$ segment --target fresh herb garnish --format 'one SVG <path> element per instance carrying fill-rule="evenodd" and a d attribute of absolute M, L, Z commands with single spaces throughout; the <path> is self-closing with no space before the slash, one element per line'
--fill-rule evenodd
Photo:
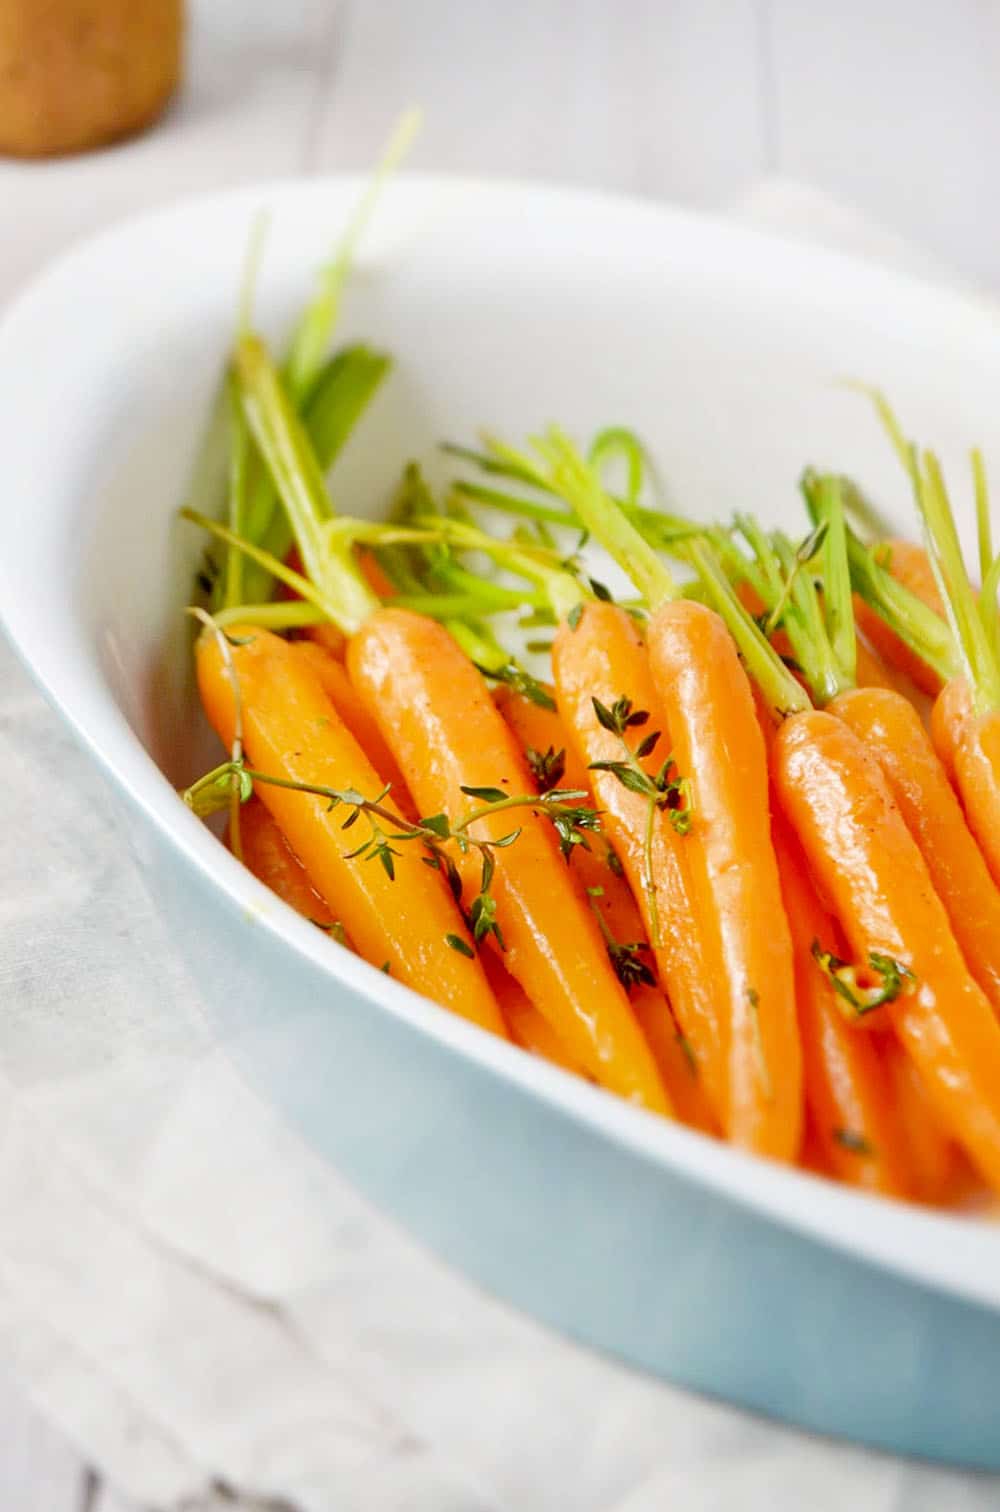
<path fill-rule="evenodd" d="M 880 985 L 862 986 L 858 980 L 859 968 L 843 960 L 823 948 L 818 940 L 813 940 L 812 955 L 839 998 L 851 1008 L 853 1017 L 862 1017 L 883 1005 L 893 1002 L 903 993 L 912 989 L 916 980 L 912 972 L 902 963 L 882 952 L 869 951 L 867 969 L 879 979 Z"/>
<path fill-rule="evenodd" d="M 591 699 L 595 715 L 601 727 L 618 738 L 624 754 L 621 759 L 592 762 L 589 769 L 610 772 L 628 790 L 647 799 L 648 809 L 644 840 L 643 889 L 647 902 L 653 946 L 661 944 L 659 914 L 653 874 L 652 849 L 656 812 L 665 811 L 676 833 L 683 835 L 690 829 L 692 815 L 689 780 L 678 775 L 672 757 L 668 756 L 655 773 L 648 772 L 641 764 L 653 751 L 660 738 L 659 731 L 647 733 L 633 749 L 626 738 L 628 730 L 644 727 L 649 721 L 649 711 L 635 709 L 630 699 L 622 695 L 609 707 L 596 698 Z"/>

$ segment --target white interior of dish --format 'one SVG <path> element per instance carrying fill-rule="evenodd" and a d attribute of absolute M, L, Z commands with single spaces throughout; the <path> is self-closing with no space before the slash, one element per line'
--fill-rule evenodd
<path fill-rule="evenodd" d="M 986 306 L 841 258 L 634 202 L 510 185 L 413 179 L 394 185 L 379 213 L 345 306 L 342 334 L 383 346 L 397 358 L 393 376 L 335 469 L 334 496 L 346 513 L 377 513 L 407 457 L 432 455 L 439 438 L 471 439 L 482 424 L 518 440 L 552 419 L 583 437 L 614 421 L 632 425 L 651 445 L 672 497 L 687 513 L 718 518 L 741 506 L 800 531 L 797 476 L 808 461 L 855 472 L 903 530 L 912 528 L 905 482 L 866 405 L 835 382 L 851 376 L 885 385 L 910 431 L 938 448 L 960 501 L 968 500 L 966 450 L 978 442 L 996 471 L 995 397 L 1000 388 L 1000 324 Z M 113 777 L 185 856 L 233 896 L 252 903 L 260 888 L 180 805 L 172 790 L 214 758 L 192 702 L 184 607 L 204 540 L 177 517 L 231 333 L 249 225 L 262 206 L 273 220 L 257 301 L 261 324 L 277 341 L 358 192 L 354 181 L 302 182 L 205 198 L 134 222 L 82 246 L 48 271 L 0 326 L 0 412 L 6 479 L 0 514 L 0 611 L 37 678 Z M 283 908 L 268 911 L 267 926 L 388 1012 L 400 1015 L 607 1132 L 787 1221 L 937 1285 L 1000 1304 L 1000 1232 L 989 1226 L 885 1204 L 747 1158 L 630 1109 L 469 1029 L 329 944 Z"/>

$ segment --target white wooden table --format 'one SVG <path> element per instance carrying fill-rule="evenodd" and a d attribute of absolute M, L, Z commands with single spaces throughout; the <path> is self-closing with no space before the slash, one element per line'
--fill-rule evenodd
<path fill-rule="evenodd" d="M 783 175 L 839 196 L 974 280 L 1000 286 L 1000 199 L 994 189 L 1000 155 L 1000 7 L 983 0 L 842 0 L 835 6 L 796 0 L 506 0 L 281 0 L 194 0 L 185 94 L 155 134 L 100 158 L 101 194 L 81 185 L 73 161 L 35 167 L 0 165 L 0 301 L 64 241 L 143 204 L 241 179 L 367 167 L 403 106 L 422 103 L 428 118 L 414 161 L 424 168 L 552 179 L 609 187 L 717 209 L 734 203 L 764 176 Z M 131 1512 L 25 1400 L 0 1364 L 0 1510 L 12 1512 Z"/>

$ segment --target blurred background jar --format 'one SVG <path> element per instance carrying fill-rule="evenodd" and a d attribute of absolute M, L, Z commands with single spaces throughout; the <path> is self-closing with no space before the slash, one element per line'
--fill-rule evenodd
<path fill-rule="evenodd" d="M 140 132 L 161 114 L 179 82 L 183 54 L 184 0 L 0 0 L 0 153 L 30 158 L 78 152 Z"/>

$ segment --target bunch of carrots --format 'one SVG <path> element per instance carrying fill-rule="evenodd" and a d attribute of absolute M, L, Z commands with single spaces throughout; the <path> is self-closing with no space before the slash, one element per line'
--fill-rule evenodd
<path fill-rule="evenodd" d="M 243 318 L 226 377 L 229 471 L 220 495 L 181 512 L 211 535 L 195 656 L 202 705 L 228 754 L 183 795 L 198 815 L 227 812 L 230 849 L 280 897 L 343 947 L 471 1022 L 651 1111 L 757 1153 L 897 1198 L 947 1204 L 1000 1185 L 1000 627 L 984 465 L 973 455 L 982 591 L 972 589 L 937 458 L 910 445 L 882 397 L 874 396 L 912 489 L 926 544 L 869 539 L 873 510 L 851 479 L 809 470 L 802 479 L 804 536 L 797 542 L 743 514 L 724 526 L 697 525 L 649 503 L 645 452 L 629 430 L 601 432 L 585 455 L 557 428 L 519 449 L 488 437 L 480 450 L 445 449 L 462 471 L 441 497 L 408 465 L 389 522 L 377 524 L 336 511 L 336 458 L 391 369 L 388 357 L 357 344 L 326 355 L 359 218 L 279 362 Z M 631 584 L 616 598 L 584 565 L 594 542 Z"/>

